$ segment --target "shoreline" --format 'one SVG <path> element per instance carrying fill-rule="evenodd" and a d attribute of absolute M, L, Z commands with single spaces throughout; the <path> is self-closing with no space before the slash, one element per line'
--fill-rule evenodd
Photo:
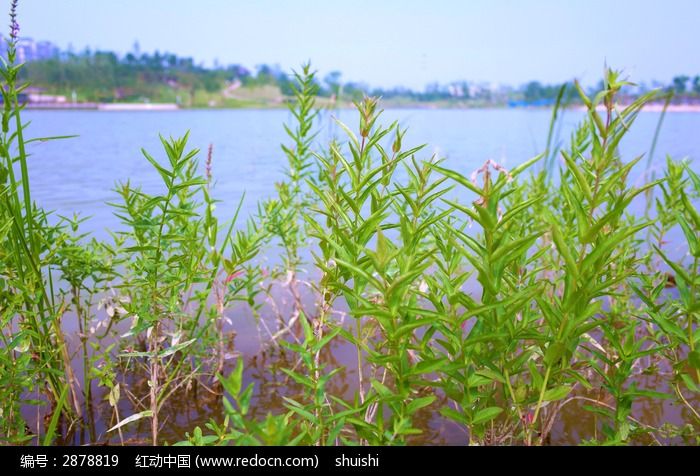
<path fill-rule="evenodd" d="M 87 102 L 85 103 L 28 103 L 25 107 L 29 110 L 57 110 L 61 111 L 68 110 L 89 110 L 110 112 L 115 111 L 174 111 L 182 109 L 177 104 L 171 103 L 97 103 Z"/>
<path fill-rule="evenodd" d="M 226 111 L 235 110 L 278 110 L 287 109 L 287 105 L 275 104 L 262 104 L 258 106 L 226 107 L 182 107 L 173 103 L 72 103 L 46 104 L 26 104 L 26 110 L 57 111 L 86 111 L 109 112 L 162 112 L 214 110 Z M 553 107 L 540 107 L 536 106 L 512 107 L 495 105 L 487 106 L 444 105 L 431 103 L 419 104 L 393 104 L 389 102 L 382 107 L 387 110 L 413 109 L 430 110 L 551 110 Z M 662 104 L 646 104 L 640 112 L 661 113 L 665 109 L 667 113 L 700 113 L 700 104 L 670 104 L 666 107 Z M 564 108 L 572 111 L 585 112 L 586 108 L 580 104 Z M 355 108 L 349 104 L 333 108 L 339 110 L 351 110 Z M 597 110 L 602 112 L 606 109 L 602 106 L 598 106 Z"/>
<path fill-rule="evenodd" d="M 647 112 L 660 113 L 664 112 L 671 113 L 700 113 L 700 104 L 670 104 L 667 106 L 664 104 L 654 103 L 652 104 L 648 104 L 642 107 L 641 112 Z M 568 108 L 569 109 L 584 112 L 587 110 L 583 105 L 578 105 Z M 604 106 L 600 105 L 595 109 L 600 112 L 606 110 Z M 617 105 L 622 107 L 626 107 L 629 105 Z"/>

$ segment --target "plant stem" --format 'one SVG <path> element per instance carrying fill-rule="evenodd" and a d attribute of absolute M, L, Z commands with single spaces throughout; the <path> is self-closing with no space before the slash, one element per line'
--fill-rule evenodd
<path fill-rule="evenodd" d="M 530 446 L 532 442 L 531 440 L 532 434 L 532 429 L 536 423 L 541 409 L 550 376 L 551 371 L 551 367 L 547 366 L 541 389 L 531 425 L 531 429 L 528 433 L 527 445 Z"/>

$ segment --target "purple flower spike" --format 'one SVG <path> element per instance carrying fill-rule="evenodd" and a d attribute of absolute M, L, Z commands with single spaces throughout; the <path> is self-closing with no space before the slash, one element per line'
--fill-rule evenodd
<path fill-rule="evenodd" d="M 19 29 L 20 31 L 19 25 L 17 22 L 13 22 L 11 25 L 10 37 L 15 40 L 18 38 L 19 34 Z"/>
<path fill-rule="evenodd" d="M 11 39 L 16 41 L 19 36 L 20 27 L 16 20 L 17 14 L 16 10 L 18 5 L 18 0 L 12 0 L 11 4 L 10 15 L 11 22 L 10 25 L 10 35 Z"/>

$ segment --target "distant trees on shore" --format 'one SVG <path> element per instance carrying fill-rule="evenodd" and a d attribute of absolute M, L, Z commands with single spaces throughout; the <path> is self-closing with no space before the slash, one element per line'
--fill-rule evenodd
<path fill-rule="evenodd" d="M 237 64 L 207 67 L 191 58 L 168 53 L 141 53 L 137 44 L 133 50 L 122 57 L 111 51 L 61 52 L 49 58 L 29 62 L 22 71 L 24 80 L 51 93 L 78 97 L 80 101 L 113 102 L 128 101 L 176 102 L 185 106 L 195 105 L 199 96 L 210 98 L 229 88 L 275 86 L 283 97 L 293 96 L 290 74 L 275 65 L 260 64 L 254 71 Z M 554 101 L 561 86 L 532 81 L 518 88 L 462 81 L 445 84 L 433 83 L 421 91 L 400 87 L 387 89 L 373 88 L 359 82 L 344 82 L 340 71 L 333 71 L 317 82 L 319 95 L 334 99 L 359 100 L 366 94 L 406 102 L 468 102 L 478 104 L 503 104 L 510 103 L 539 105 Z M 653 84 L 674 92 L 678 101 L 700 98 L 700 76 L 678 75 L 669 85 Z M 633 96 L 649 88 L 643 85 L 626 92 Z"/>

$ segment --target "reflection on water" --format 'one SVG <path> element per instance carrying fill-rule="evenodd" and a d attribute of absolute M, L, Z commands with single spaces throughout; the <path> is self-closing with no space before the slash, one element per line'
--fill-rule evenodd
<path fill-rule="evenodd" d="M 250 411 L 250 418 L 262 419 L 269 413 L 277 414 L 286 412 L 284 396 L 303 402 L 304 388 L 287 375 L 282 369 L 300 370 L 301 362 L 296 354 L 272 343 L 261 333 L 237 336 L 229 329 L 229 353 L 234 354 L 237 342 L 248 341 L 248 348 L 256 349 L 245 354 L 244 386 L 254 383 L 255 391 Z M 205 378 L 200 381 L 194 379 L 184 385 L 165 401 L 159 414 L 161 425 L 159 439 L 170 444 L 186 439 L 186 435 L 198 426 L 203 428 L 211 420 L 221 424 L 225 416 L 220 385 L 212 378 Z M 137 445 L 150 445 L 150 419 L 143 419 L 125 426 L 121 436 L 115 431 L 108 434 L 107 429 L 117 424 L 116 415 L 107 400 L 107 391 L 93 384 L 95 423 L 94 435 L 90 435 L 84 425 L 63 426 L 63 434 L 56 444 Z M 561 408 L 547 443 L 555 445 L 573 445 L 601 436 L 603 422 L 594 413 L 583 408 L 595 399 L 612 408 L 613 402 L 599 387 L 588 391 L 580 391 L 573 400 Z M 469 439 L 464 428 L 440 416 L 440 408 L 448 403 L 444 397 L 438 393 L 438 399 L 430 406 L 417 413 L 413 424 L 423 432 L 407 440 L 414 445 L 466 445 Z M 358 388 L 356 347 L 337 338 L 321 352 L 321 359 L 328 369 L 342 369 L 326 385 L 329 394 L 351 401 Z M 666 400 L 639 398 L 633 406 L 633 416 L 640 424 L 658 428 L 665 423 L 681 426 L 693 418 L 688 408 L 674 403 L 673 399 Z M 148 375 L 145 366 L 132 365 L 127 372 L 123 366 L 119 411 L 121 419 L 147 409 Z M 671 393 L 666 374 L 638 375 L 634 380 L 640 388 Z M 682 438 L 676 436 L 665 438 L 657 432 L 655 436 L 643 435 L 632 441 L 638 444 L 683 444 Z M 254 323 L 249 330 L 258 328 L 252 315 L 242 310 L 236 317 L 240 322 L 248 320 Z M 76 375 L 82 375 L 81 359 L 76 351 L 74 360 Z M 700 409 L 700 395 L 696 395 L 689 403 Z M 235 358 L 229 361 L 224 374 L 232 371 Z M 36 421 L 37 415 L 25 414 L 28 422 Z M 70 345 L 77 351 L 78 340 L 73 338 Z"/>

